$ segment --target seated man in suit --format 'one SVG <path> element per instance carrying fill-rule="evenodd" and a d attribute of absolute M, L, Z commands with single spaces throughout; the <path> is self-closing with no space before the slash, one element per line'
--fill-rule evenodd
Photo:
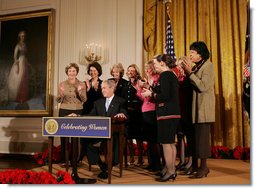
<path fill-rule="evenodd" d="M 122 98 L 118 96 L 114 95 L 115 88 L 116 86 L 114 81 L 112 80 L 106 80 L 101 83 L 102 93 L 104 97 L 96 101 L 95 102 L 93 108 L 89 114 L 89 115 L 94 116 L 102 116 L 113 117 L 113 119 L 122 120 L 126 120 L 127 118 L 127 112 L 125 106 L 125 100 Z M 94 146 L 98 143 L 106 141 L 104 140 L 106 139 L 83 138 L 81 139 L 82 147 L 86 148 L 88 161 L 90 162 L 88 163 L 92 165 L 94 164 L 98 164 L 102 172 L 97 176 L 102 179 L 106 179 L 108 178 L 107 167 L 105 163 L 103 163 L 100 157 L 99 152 L 99 148 Z M 118 153 L 118 136 L 113 135 L 113 145 L 114 143 L 113 152 L 113 165 L 118 163 L 118 158 L 119 160 Z M 75 114 L 73 114 L 69 116 L 75 116 Z"/>

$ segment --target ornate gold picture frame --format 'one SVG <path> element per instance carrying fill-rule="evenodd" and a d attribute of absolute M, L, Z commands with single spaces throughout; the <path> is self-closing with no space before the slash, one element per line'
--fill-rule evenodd
<path fill-rule="evenodd" d="M 48 116 L 52 114 L 52 82 L 53 46 L 53 24 L 54 10 L 52 9 L 38 11 L 7 15 L 0 15 L 0 116 Z"/>

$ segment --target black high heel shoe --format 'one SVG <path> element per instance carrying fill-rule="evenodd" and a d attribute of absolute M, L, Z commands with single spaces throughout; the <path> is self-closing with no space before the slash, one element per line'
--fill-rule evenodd
<path fill-rule="evenodd" d="M 73 181 L 77 184 L 93 184 L 97 182 L 97 180 L 96 179 L 88 178 L 80 178 L 77 173 L 73 172 L 72 171 L 71 176 Z"/>
<path fill-rule="evenodd" d="M 154 179 L 159 182 L 165 182 L 169 180 L 173 180 L 174 181 L 176 179 L 177 175 L 176 171 L 174 174 L 170 175 L 168 171 L 163 177 L 158 178 Z"/>
<path fill-rule="evenodd" d="M 167 172 L 167 167 L 165 166 L 162 170 L 155 174 L 156 176 L 163 177 Z"/>
<path fill-rule="evenodd" d="M 207 167 L 205 170 L 201 169 L 199 169 L 197 173 L 194 175 L 189 177 L 189 178 L 196 179 L 200 178 L 207 177 L 207 176 L 210 172 L 210 171 Z"/>
<path fill-rule="evenodd" d="M 180 170 L 187 165 L 186 164 L 185 162 L 179 162 L 177 166 L 176 165 L 176 170 Z"/>
<path fill-rule="evenodd" d="M 195 167 L 191 166 L 183 172 L 182 175 L 192 175 L 199 170 L 197 169 L 199 168 L 193 168 Z"/>

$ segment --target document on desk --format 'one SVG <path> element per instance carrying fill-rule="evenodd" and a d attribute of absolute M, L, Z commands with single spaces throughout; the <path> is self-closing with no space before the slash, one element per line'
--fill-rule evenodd
<path fill-rule="evenodd" d="M 90 116 L 88 117 L 43 117 L 42 120 L 42 135 L 45 136 L 51 136 L 72 137 L 96 138 L 111 138 L 111 118 L 109 117 Z"/>

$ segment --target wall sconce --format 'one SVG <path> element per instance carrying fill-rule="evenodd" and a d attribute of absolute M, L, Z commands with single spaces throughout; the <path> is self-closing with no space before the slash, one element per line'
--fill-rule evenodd
<path fill-rule="evenodd" d="M 90 64 L 94 62 L 97 62 L 102 61 L 103 58 L 102 56 L 103 54 L 103 50 L 101 45 L 99 44 L 94 43 L 90 43 L 85 45 L 85 49 L 83 50 L 81 50 L 80 55 L 80 64 L 88 64 L 86 63 Z M 102 64 L 102 62 L 101 63 Z"/>
<path fill-rule="evenodd" d="M 97 62 L 101 60 L 102 58 L 102 46 L 94 43 L 92 43 L 88 45 L 86 43 L 87 54 L 85 56 L 86 60 L 90 63 L 91 63 L 95 61 Z"/>

